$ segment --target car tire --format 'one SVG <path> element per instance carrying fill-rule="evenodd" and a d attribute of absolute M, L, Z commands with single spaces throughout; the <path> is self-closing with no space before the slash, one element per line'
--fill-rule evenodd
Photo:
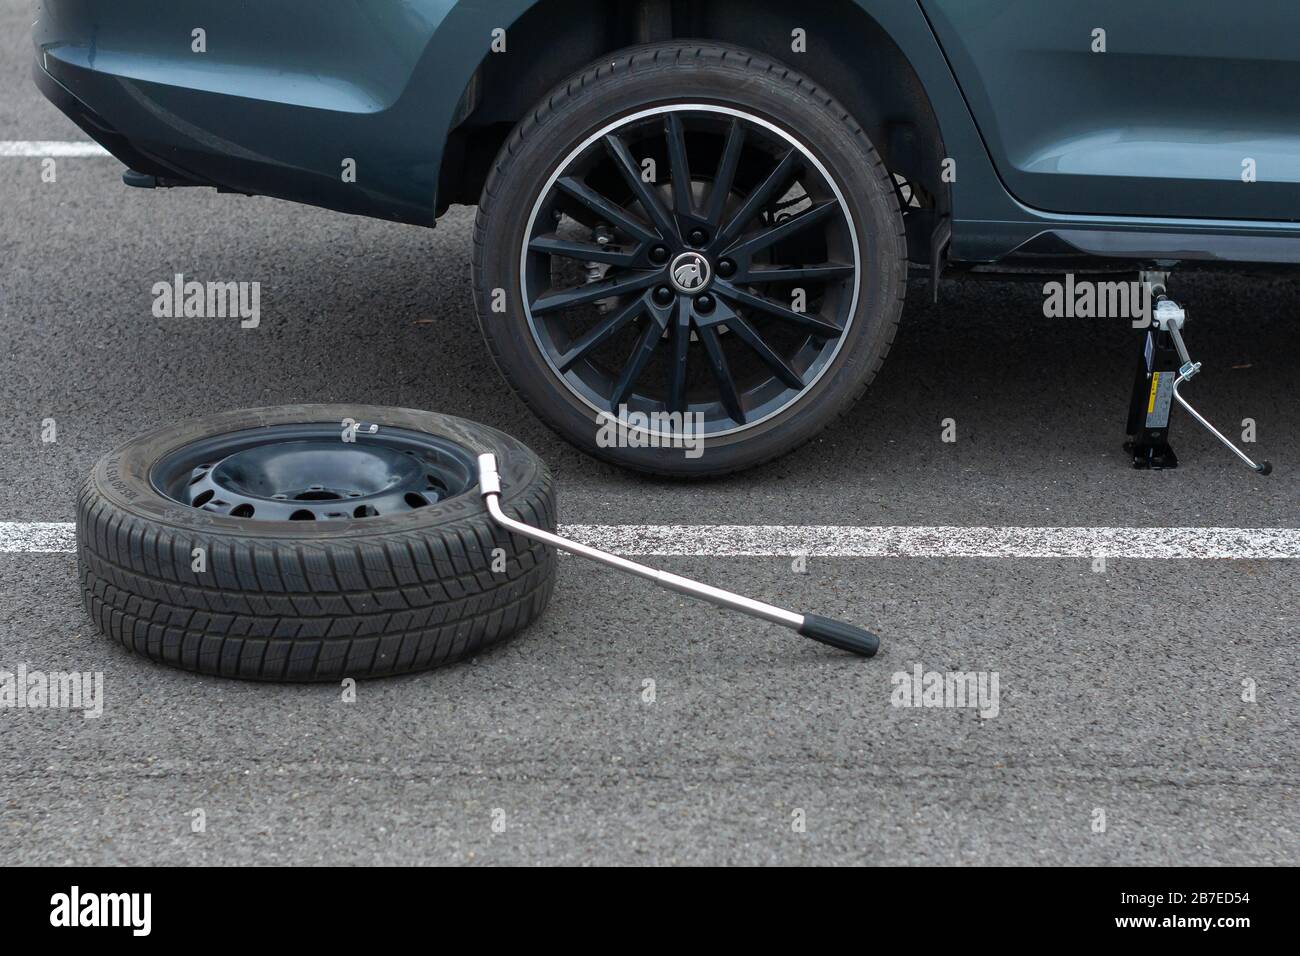
<path fill-rule="evenodd" d="M 521 121 L 500 150 L 481 196 L 473 252 L 475 298 L 481 328 L 502 375 L 543 422 L 593 456 L 648 473 L 693 476 L 733 472 L 775 458 L 805 442 L 853 405 L 877 373 L 892 343 L 906 287 L 905 231 L 892 178 L 860 125 L 823 89 L 784 65 L 738 47 L 680 41 L 639 46 L 603 58 L 547 95 Z M 818 321 L 811 332 L 785 306 L 799 288 L 773 285 L 765 260 L 738 268 L 725 252 L 775 232 L 801 211 L 785 214 L 777 207 L 796 202 L 800 189 L 807 202 L 804 235 L 783 237 L 755 253 L 785 268 L 779 249 L 797 240 L 804 244 L 787 254 L 826 257 L 809 275 Z M 785 195 L 763 196 L 758 215 L 728 230 L 728 217 L 742 218 L 767 181 L 763 164 L 770 161 L 775 179 L 785 150 L 795 155 L 796 178 Z M 608 167 L 646 170 L 656 154 L 667 175 L 654 174 L 647 193 Z M 662 286 L 688 304 L 664 306 L 663 288 L 641 282 L 663 268 Z M 641 313 L 601 339 L 598 326 L 618 321 L 625 308 Z M 743 127 L 730 174 L 723 174 L 733 129 Z M 595 269 L 569 287 L 556 279 L 565 269 Z M 697 424 L 694 440 L 671 414 L 691 412 Z M 721 303 L 736 323 L 700 313 Z M 592 291 L 614 290 L 604 302 L 579 301 Z M 674 150 L 685 159 L 678 192 Z M 607 262 L 583 259 L 597 245 Z M 719 182 L 729 187 L 714 204 L 711 192 Z M 765 337 L 788 338 L 784 352 Z M 672 426 L 655 426 L 656 408 Z M 579 239 L 565 239 L 562 230 L 579 230 Z M 702 293 L 698 272 L 710 272 Z"/>
<path fill-rule="evenodd" d="M 166 427 L 131 441 L 101 459 L 79 492 L 76 525 L 79 570 L 86 612 L 103 635 L 152 660 L 199 673 L 268 681 L 325 681 L 396 674 L 439 666 L 471 655 L 527 626 L 542 613 L 553 589 L 555 550 L 505 532 L 490 519 L 477 492 L 476 455 L 495 453 L 503 478 L 502 506 L 513 518 L 545 528 L 555 528 L 555 489 L 545 465 L 523 444 L 491 428 L 454 417 L 407 409 L 337 405 L 298 405 L 230 412 Z M 345 442 L 343 420 L 368 423 Z M 329 471 L 325 482 L 308 476 Z"/>

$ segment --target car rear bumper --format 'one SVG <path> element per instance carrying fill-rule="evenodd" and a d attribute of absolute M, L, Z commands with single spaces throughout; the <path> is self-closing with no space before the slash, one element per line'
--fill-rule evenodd
<path fill-rule="evenodd" d="M 78 97 L 49 73 L 39 60 L 32 65 L 33 80 L 42 94 L 88 135 L 129 168 L 154 176 L 179 180 L 196 185 L 217 185 L 178 168 L 151 151 L 150 147 L 130 140 L 107 119 Z"/>
<path fill-rule="evenodd" d="M 171 181 L 170 185 L 204 185 L 231 192 L 264 195 L 351 213 L 422 225 L 433 223 L 435 169 L 425 170 L 426 184 L 413 176 L 380 176 L 393 163 L 376 161 L 372 152 L 385 144 L 352 129 L 358 118 L 282 104 L 271 104 L 217 93 L 157 84 L 75 65 L 39 51 L 32 71 L 39 90 L 86 133 L 132 170 Z M 351 157 L 371 175 L 359 184 L 344 182 L 339 165 L 345 157 Z M 371 151 L 371 162 L 361 157 Z"/>

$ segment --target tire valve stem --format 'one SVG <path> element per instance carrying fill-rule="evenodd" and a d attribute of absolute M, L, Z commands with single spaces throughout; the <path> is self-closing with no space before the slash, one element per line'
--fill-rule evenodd
<path fill-rule="evenodd" d="M 477 457 L 480 494 L 491 517 L 498 524 L 509 531 L 636 576 L 648 579 L 664 588 L 694 597 L 796 630 L 802 636 L 865 657 L 875 656 L 880 640 L 875 634 L 853 625 L 812 614 L 800 614 L 668 572 L 652 568 L 565 538 L 514 519 L 504 513 L 500 503 L 502 486 L 494 454 L 484 454 Z"/>

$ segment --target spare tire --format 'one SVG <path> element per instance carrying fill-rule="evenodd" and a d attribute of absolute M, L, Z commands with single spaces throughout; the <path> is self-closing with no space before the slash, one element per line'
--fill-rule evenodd
<path fill-rule="evenodd" d="M 495 453 L 503 477 L 502 507 L 516 519 L 553 531 L 556 518 L 553 482 L 544 464 L 529 448 L 498 430 L 462 419 L 418 410 L 352 405 L 298 405 L 228 412 L 164 428 L 131 441 L 101 459 L 80 491 L 77 509 L 78 562 L 86 610 L 100 632 L 150 659 L 204 674 L 273 681 L 322 681 L 396 674 L 435 667 L 468 656 L 523 629 L 543 611 L 553 589 L 555 550 L 507 532 L 491 521 L 477 492 L 476 455 Z"/>

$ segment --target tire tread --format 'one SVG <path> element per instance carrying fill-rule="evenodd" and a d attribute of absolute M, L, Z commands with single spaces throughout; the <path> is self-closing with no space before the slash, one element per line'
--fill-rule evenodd
<path fill-rule="evenodd" d="M 312 540 L 243 535 L 155 520 L 127 509 L 98 485 L 98 467 L 78 491 L 76 520 L 78 567 L 85 611 L 99 630 L 128 650 L 162 663 L 211 675 L 273 681 L 320 681 L 399 674 L 461 659 L 502 640 L 531 623 L 545 608 L 553 589 L 556 557 L 552 548 L 504 531 L 481 509 L 419 528 L 321 536 Z M 554 530 L 554 486 L 548 470 L 526 449 L 515 443 L 510 453 L 532 456 L 531 478 L 511 494 L 507 511 Z M 207 548 L 207 574 L 192 571 L 191 550 L 199 545 Z M 493 548 L 504 548 L 507 567 L 502 574 L 491 571 Z"/>

